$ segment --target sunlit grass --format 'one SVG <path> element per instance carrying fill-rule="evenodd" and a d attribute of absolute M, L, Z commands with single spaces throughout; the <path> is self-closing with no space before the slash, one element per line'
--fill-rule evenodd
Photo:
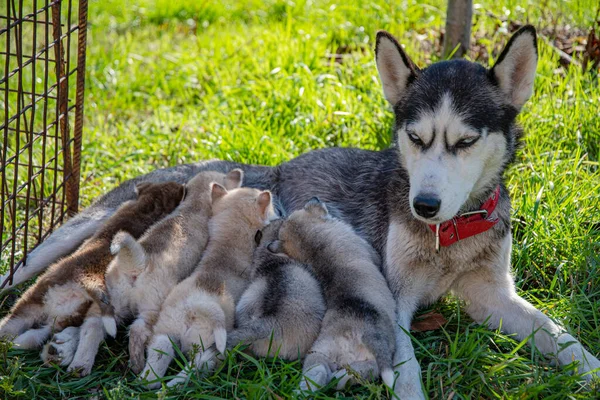
<path fill-rule="evenodd" d="M 418 65 L 439 58 L 423 50 L 423 37 L 435 41 L 445 15 L 443 1 L 359 1 L 348 2 L 318 1 L 216 2 L 161 0 L 91 0 L 83 154 L 82 197 L 84 206 L 122 181 L 160 167 L 211 158 L 274 165 L 315 148 L 345 145 L 379 150 L 389 145 L 392 114 L 382 95 L 372 52 L 375 30 L 386 29 L 397 35 Z M 567 327 L 596 355 L 600 352 L 599 314 L 600 296 L 600 94 L 597 81 L 575 69 L 558 69 L 557 54 L 542 39 L 535 94 L 519 117 L 526 130 L 524 146 L 506 177 L 513 197 L 515 279 L 525 298 Z M 535 352 L 510 338 L 472 323 L 452 297 L 433 305 L 449 320 L 443 330 L 415 334 L 417 356 L 421 361 L 424 383 L 431 398 L 596 398 L 598 393 L 582 392 L 576 377 L 551 365 Z M 12 350 L 0 351 L 0 394 L 7 398 L 43 398 L 97 396 L 113 399 L 156 396 L 143 390 L 127 367 L 126 334 L 121 331 L 117 339 L 105 342 L 91 376 L 80 380 L 59 369 L 43 367 L 37 353 Z M 162 394 L 168 398 L 290 398 L 299 380 L 299 363 L 253 359 L 239 353 L 230 357 L 214 377 L 193 380 L 186 388 Z M 595 1 L 544 2 L 530 1 L 479 2 L 473 31 L 486 34 L 479 41 L 491 51 L 509 38 L 499 16 L 548 27 L 555 24 L 586 28 L 592 23 Z M 328 389 L 318 398 L 379 397 L 385 393 L 379 384 L 371 384 L 340 394 Z M 339 64 L 327 56 L 344 46 L 356 49 Z"/>

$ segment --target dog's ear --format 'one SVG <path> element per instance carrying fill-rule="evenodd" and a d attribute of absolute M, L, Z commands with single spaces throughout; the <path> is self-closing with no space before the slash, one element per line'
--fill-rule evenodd
<path fill-rule="evenodd" d="M 263 218 L 267 218 L 267 212 L 271 204 L 271 193 L 268 191 L 264 191 L 259 194 L 257 201 L 257 205 L 258 203 L 259 210 Z"/>
<path fill-rule="evenodd" d="M 147 182 L 143 182 L 138 184 L 134 187 L 134 189 L 137 197 L 138 197 L 145 191 L 152 186 L 152 184 Z"/>
<path fill-rule="evenodd" d="M 329 216 L 329 212 L 325 204 L 318 197 L 314 197 L 305 204 L 304 209 L 311 214 L 320 217 L 324 218 Z"/>
<path fill-rule="evenodd" d="M 377 67 L 382 84 L 384 95 L 387 101 L 393 105 L 397 104 L 402 98 L 408 85 L 418 76 L 419 70 L 412 61 L 406 54 L 401 46 L 391 34 L 385 31 L 378 31 L 376 39 L 375 55 Z"/>
<path fill-rule="evenodd" d="M 213 182 L 211 185 L 211 197 L 212 203 L 214 203 L 223 197 L 228 193 L 227 189 L 221 185 L 217 183 Z"/>
<path fill-rule="evenodd" d="M 242 186 L 243 178 L 244 174 L 242 170 L 240 169 L 233 169 L 227 173 L 225 180 L 225 186 L 227 190 L 230 190 L 238 188 Z"/>
<path fill-rule="evenodd" d="M 492 80 L 494 80 L 505 94 L 512 105 L 518 110 L 523 106 L 533 93 L 533 86 L 538 59 L 537 46 L 536 31 L 534 27 L 530 25 L 526 25 L 520 29 L 513 35 L 500 55 L 497 61 L 490 71 Z"/>

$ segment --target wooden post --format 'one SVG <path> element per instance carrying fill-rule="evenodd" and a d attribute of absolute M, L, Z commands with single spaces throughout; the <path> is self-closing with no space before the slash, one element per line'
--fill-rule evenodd
<path fill-rule="evenodd" d="M 442 57 L 445 59 L 452 55 L 452 58 L 460 58 L 468 51 L 470 41 L 472 20 L 473 8 L 472 0 L 448 0 L 447 14 L 443 47 L 443 52 Z M 452 54 L 453 50 L 458 46 L 456 51 Z"/>

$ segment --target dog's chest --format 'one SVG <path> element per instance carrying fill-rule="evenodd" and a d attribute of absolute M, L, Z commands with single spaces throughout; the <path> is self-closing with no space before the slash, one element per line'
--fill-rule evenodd
<path fill-rule="evenodd" d="M 495 244 L 491 243 L 492 237 L 487 232 L 454 244 L 436 251 L 434 233 L 425 226 L 419 226 L 414 223 L 407 223 L 391 220 L 388 232 L 384 266 L 387 280 L 393 293 L 397 296 L 401 294 L 420 297 L 423 303 L 428 303 L 434 301 L 447 292 L 456 278 L 465 272 L 478 268 L 493 266 L 494 260 L 484 259 L 482 255 L 488 253 L 487 246 L 495 248 Z M 420 288 L 420 293 L 406 293 L 409 287 Z"/>

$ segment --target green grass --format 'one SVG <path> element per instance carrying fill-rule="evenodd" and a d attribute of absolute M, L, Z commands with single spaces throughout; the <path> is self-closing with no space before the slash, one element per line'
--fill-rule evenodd
<path fill-rule="evenodd" d="M 427 41 L 438 41 L 445 13 L 442 0 L 422 4 L 416 1 L 261 1 L 91 0 L 81 193 L 83 206 L 124 180 L 160 167 L 211 158 L 274 165 L 315 148 L 346 145 L 379 150 L 389 145 L 393 116 L 382 95 L 371 48 L 377 28 L 394 32 L 420 66 L 438 60 Z M 557 54 L 542 40 L 534 95 L 519 117 L 526 130 L 525 143 L 507 177 L 513 198 L 514 237 L 513 260 L 516 283 L 524 297 L 568 328 L 595 354 L 600 353 L 600 112 L 600 91 L 593 75 L 558 68 Z M 501 398 L 597 398 L 599 393 L 582 391 L 577 378 L 547 362 L 529 347 L 478 325 L 461 312 L 458 302 L 450 297 L 432 306 L 449 320 L 442 330 L 415 334 L 415 346 L 427 392 L 434 399 Z M 127 366 L 126 337 L 122 330 L 116 340 L 108 340 L 101 348 L 93 374 L 80 380 L 58 368 L 43 368 L 37 354 L 0 347 L 0 398 L 97 397 L 111 399 L 157 396 L 138 385 Z M 299 380 L 299 364 L 270 360 L 255 360 L 237 353 L 211 378 L 191 382 L 186 388 L 161 394 L 160 398 L 290 398 Z M 481 37 L 478 42 L 491 53 L 508 40 L 500 16 L 545 27 L 567 25 L 585 29 L 591 25 L 597 5 L 595 0 L 567 1 L 484 1 L 476 10 L 474 31 Z M 341 394 L 327 389 L 318 398 L 378 398 L 385 393 L 380 385 L 366 384 Z M 326 56 L 341 47 L 354 49 L 341 65 Z"/>

